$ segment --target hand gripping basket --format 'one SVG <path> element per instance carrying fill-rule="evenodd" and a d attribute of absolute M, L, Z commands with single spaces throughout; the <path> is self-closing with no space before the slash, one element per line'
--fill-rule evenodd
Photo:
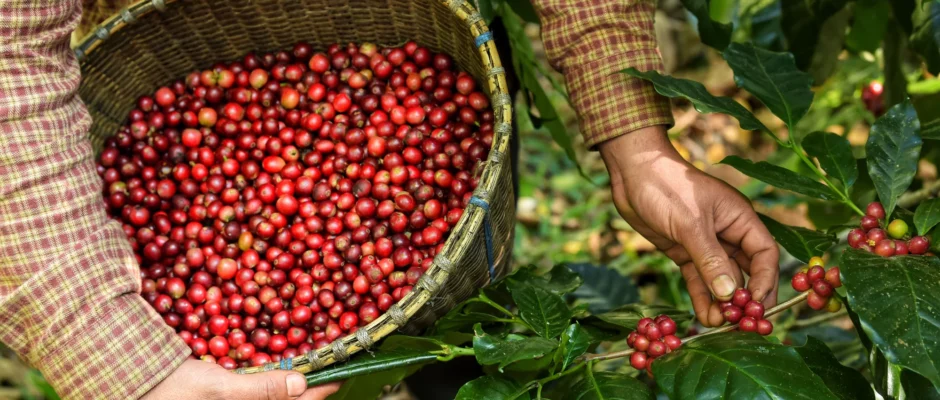
<path fill-rule="evenodd" d="M 487 93 L 494 108 L 494 141 L 473 198 L 438 256 L 413 291 L 376 320 L 352 334 L 334 341 L 331 345 L 282 362 L 241 369 L 238 373 L 252 373 L 276 369 L 292 369 L 305 374 L 348 359 L 352 354 L 368 348 L 392 332 L 416 333 L 491 281 L 505 274 L 509 268 L 514 222 L 513 189 L 508 155 L 512 113 L 505 75 L 490 32 L 473 5 L 464 0 L 145 0 L 133 4 L 100 25 L 75 48 L 83 76 L 80 93 L 94 120 L 89 139 L 99 152 L 105 139 L 118 131 L 139 95 L 150 93 L 193 71 L 207 68 L 219 61 L 234 60 L 251 51 L 272 51 L 290 49 L 296 42 L 305 41 L 322 51 L 328 44 L 352 42 L 396 46 L 410 40 L 452 56 L 459 67 L 473 75 Z"/>

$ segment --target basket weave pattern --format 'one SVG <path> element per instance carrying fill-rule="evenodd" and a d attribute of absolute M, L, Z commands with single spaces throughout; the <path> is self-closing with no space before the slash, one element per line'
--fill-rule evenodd
<path fill-rule="evenodd" d="M 495 119 L 493 144 L 473 200 L 443 248 L 414 290 L 375 321 L 321 349 L 265 366 L 239 369 L 238 373 L 252 373 L 276 369 L 290 369 L 307 373 L 347 359 L 353 354 L 369 347 L 396 330 L 412 334 L 420 331 L 495 277 L 503 276 L 509 268 L 514 222 L 513 189 L 508 155 L 512 113 L 504 72 L 487 26 L 473 6 L 464 0 L 281 0 L 146 0 L 133 4 L 100 25 L 75 48 L 84 76 L 79 92 L 94 119 L 90 138 L 97 151 L 122 126 L 137 97 L 199 69 L 207 68 L 221 60 L 234 60 L 251 51 L 285 50 L 303 40 L 320 50 L 330 43 L 367 42 L 396 47 L 409 40 L 452 56 L 460 68 L 473 75 L 490 97 Z"/>

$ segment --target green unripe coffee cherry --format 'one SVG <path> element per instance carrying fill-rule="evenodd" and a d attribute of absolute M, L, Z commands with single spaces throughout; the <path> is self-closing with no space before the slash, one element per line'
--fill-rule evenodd
<path fill-rule="evenodd" d="M 891 222 L 887 227 L 887 231 L 890 236 L 895 239 L 900 239 L 904 237 L 908 232 L 909 228 L 906 222 L 900 219 L 896 219 Z"/>

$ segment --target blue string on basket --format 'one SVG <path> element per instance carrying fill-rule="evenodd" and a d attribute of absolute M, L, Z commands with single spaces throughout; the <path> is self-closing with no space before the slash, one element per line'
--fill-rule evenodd
<path fill-rule="evenodd" d="M 287 358 L 283 358 L 280 362 L 279 368 L 282 370 L 291 370 L 292 368 L 293 359 L 289 357 L 285 357 Z"/>
<path fill-rule="evenodd" d="M 471 197 L 471 198 L 469 203 L 480 208 L 485 212 L 483 221 L 485 245 L 490 276 L 490 284 L 496 279 L 496 272 L 495 268 L 494 257 L 492 233 L 492 229 L 490 217 L 490 207 L 487 201 L 475 195 Z"/>
<path fill-rule="evenodd" d="M 493 40 L 493 36 L 492 32 L 488 31 L 481 34 L 474 39 L 476 47 L 479 47 L 485 43 Z"/>

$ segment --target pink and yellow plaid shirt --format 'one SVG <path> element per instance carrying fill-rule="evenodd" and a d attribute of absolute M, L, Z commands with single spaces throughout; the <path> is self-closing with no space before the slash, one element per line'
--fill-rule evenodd
<path fill-rule="evenodd" d="M 102 183 L 95 172 L 93 151 L 86 135 L 91 119 L 76 93 L 80 80 L 79 66 L 69 46 L 70 35 L 80 20 L 81 0 L 0 0 L 0 217 L 0 340 L 41 371 L 63 398 L 139 398 L 173 371 L 191 352 L 140 295 L 139 269 L 121 227 L 107 217 L 100 193 Z M 657 96 L 646 82 L 610 74 L 631 65 L 643 70 L 662 69 L 653 32 L 654 0 L 539 0 L 535 3 L 543 23 L 543 35 L 552 65 L 564 73 L 589 146 L 642 127 L 672 123 L 668 102 Z"/>

